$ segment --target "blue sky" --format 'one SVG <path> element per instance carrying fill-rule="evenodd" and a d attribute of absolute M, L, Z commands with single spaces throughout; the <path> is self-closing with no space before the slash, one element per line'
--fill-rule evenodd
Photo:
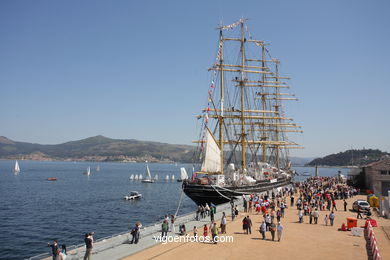
<path fill-rule="evenodd" d="M 80 139 L 100 134 L 113 138 L 148 140 L 188 145 L 198 136 L 195 117 L 204 106 L 211 77 L 207 70 L 215 60 L 218 35 L 216 28 L 221 20 L 228 25 L 242 17 L 249 18 L 248 27 L 255 38 L 269 42 L 271 54 L 282 61 L 283 71 L 291 77 L 292 90 L 301 100 L 288 106 L 287 115 L 303 126 L 304 134 L 293 138 L 306 148 L 290 152 L 295 156 L 322 156 L 352 148 L 377 148 L 390 152 L 389 88 L 390 5 L 388 1 L 229 1 L 100 1 L 2 0 L 0 6 L 0 134 L 14 140 L 48 144 L 53 144 Z"/>

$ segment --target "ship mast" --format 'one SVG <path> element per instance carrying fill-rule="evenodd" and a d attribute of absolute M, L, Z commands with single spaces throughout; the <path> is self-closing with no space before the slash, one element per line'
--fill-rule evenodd
<path fill-rule="evenodd" d="M 246 143 L 245 122 L 245 99 L 244 101 L 245 93 L 244 70 L 245 62 L 245 49 L 244 26 L 244 22 L 242 22 L 241 25 L 241 46 L 240 50 L 241 54 L 241 65 L 240 80 L 239 84 L 241 89 L 240 93 L 241 95 L 241 148 L 242 154 L 241 152 L 242 157 L 241 159 L 242 161 L 241 166 L 243 172 L 246 168 Z"/>
<path fill-rule="evenodd" d="M 219 140 L 220 156 L 221 170 L 221 174 L 224 174 L 224 155 L 223 151 L 224 141 L 223 135 L 224 117 L 224 84 L 223 63 L 223 37 L 222 30 L 220 27 L 219 48 L 219 54 L 220 58 L 219 63 L 220 71 L 219 76 L 220 74 L 220 98 L 221 102 L 220 109 L 221 110 L 219 118 Z"/>

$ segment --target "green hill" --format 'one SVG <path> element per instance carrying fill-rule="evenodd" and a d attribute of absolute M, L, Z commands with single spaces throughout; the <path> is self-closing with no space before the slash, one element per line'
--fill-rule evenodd
<path fill-rule="evenodd" d="M 0 158 L 5 159 L 38 159 L 71 160 L 85 160 L 108 161 L 142 161 L 146 160 L 153 161 L 170 161 L 191 162 L 195 147 L 187 145 L 175 145 L 163 143 L 145 141 L 112 139 L 100 135 L 76 141 L 67 142 L 62 144 L 52 145 L 44 145 L 13 141 L 5 137 L 0 137 Z"/>
<path fill-rule="evenodd" d="M 389 153 L 381 151 L 377 149 L 362 149 L 360 150 L 356 149 L 351 150 L 347 150 L 347 151 L 329 155 L 322 158 L 317 158 L 305 165 L 310 166 L 316 166 L 314 165 L 323 166 L 353 166 L 351 165 L 357 166 L 366 165 L 372 162 L 380 160 L 382 156 L 389 155 Z"/>

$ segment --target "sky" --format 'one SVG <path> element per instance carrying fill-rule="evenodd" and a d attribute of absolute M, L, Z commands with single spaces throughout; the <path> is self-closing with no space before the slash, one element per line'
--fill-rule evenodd
<path fill-rule="evenodd" d="M 284 74 L 293 77 L 289 85 L 300 101 L 289 105 L 286 114 L 302 126 L 304 133 L 293 138 L 306 149 L 292 150 L 290 155 L 302 157 L 317 157 L 352 149 L 372 148 L 390 152 L 390 118 L 389 113 L 390 87 L 388 82 L 390 54 L 390 2 L 385 0 L 371 1 L 354 0 L 304 1 L 277 0 L 273 1 L 191 1 L 71 0 L 63 1 L 41 0 L 2 0 L 0 4 L 0 134 L 13 140 L 45 144 L 56 144 L 97 135 L 118 139 L 133 139 L 180 144 L 190 144 L 198 137 L 196 117 L 204 106 L 210 82 L 210 74 L 207 70 L 215 61 L 218 36 L 216 28 L 220 23 L 231 24 L 243 17 L 249 19 L 247 23 L 254 38 L 266 41 L 273 56 L 281 60 Z"/>

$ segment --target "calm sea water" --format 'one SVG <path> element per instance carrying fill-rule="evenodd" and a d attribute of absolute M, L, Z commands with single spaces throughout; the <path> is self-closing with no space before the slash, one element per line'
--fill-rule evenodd
<path fill-rule="evenodd" d="M 174 174 L 177 180 L 180 167 L 186 167 L 189 173 L 190 165 L 149 164 L 152 175 L 158 174 L 160 180 L 155 183 L 149 184 L 128 180 L 131 174 L 145 174 L 145 163 L 121 163 L 57 162 L 19 161 L 21 172 L 15 176 L 12 172 L 15 161 L 0 161 L 0 259 L 22 259 L 50 251 L 46 244 L 56 238 L 60 244 L 74 245 L 83 243 L 83 233 L 95 231 L 95 240 L 128 230 L 136 221 L 140 221 L 145 225 L 159 221 L 167 214 L 174 214 L 178 205 L 182 185 L 176 181 L 164 181 L 165 176 Z M 195 210 L 196 205 L 185 195 L 178 215 Z M 142 200 L 134 201 L 126 201 L 121 198 L 131 190 L 139 191 L 143 196 Z M 340 169 L 345 175 L 347 169 L 325 168 L 319 170 L 321 176 L 332 176 Z M 299 173 L 307 172 L 314 174 L 314 168 L 307 168 L 297 167 Z M 89 165 L 93 171 L 90 177 L 82 174 Z M 47 181 L 47 177 L 57 177 L 58 181 Z M 101 166 L 100 171 L 96 172 L 97 165 Z M 307 177 L 298 177 L 299 181 Z"/>

